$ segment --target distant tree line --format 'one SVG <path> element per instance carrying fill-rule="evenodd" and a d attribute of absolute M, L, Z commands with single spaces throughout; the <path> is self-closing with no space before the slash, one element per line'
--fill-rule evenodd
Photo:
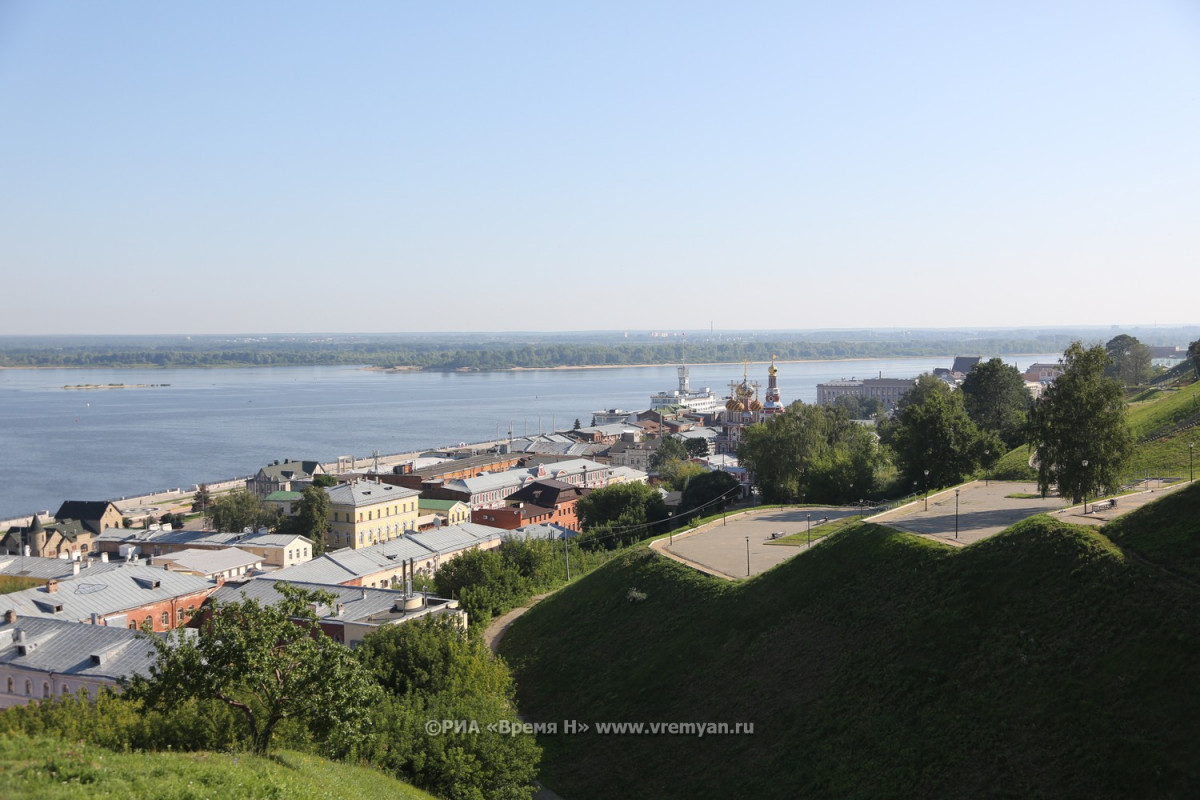
<path fill-rule="evenodd" d="M 362 364 L 430 370 L 481 370 L 616 365 L 764 361 L 774 356 L 782 360 L 817 360 L 943 355 L 968 352 L 1017 353 L 1061 351 L 1069 341 L 1062 335 L 1043 335 L 1025 338 L 865 340 L 812 341 L 782 337 L 770 340 L 733 341 L 618 343 L 541 342 L 516 345 L 498 340 L 476 343 L 427 341 L 330 342 L 270 341 L 229 345 L 202 343 L 183 347 L 177 340 L 158 346 L 113 343 L 97 345 L 0 344 L 0 367 L 215 367 Z"/>

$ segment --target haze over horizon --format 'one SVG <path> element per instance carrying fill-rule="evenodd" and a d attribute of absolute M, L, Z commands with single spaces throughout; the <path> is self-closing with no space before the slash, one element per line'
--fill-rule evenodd
<path fill-rule="evenodd" d="M 1200 196 L 1200 8 L 1183 1 L 1034 3 L 975 9 L 943 0 L 913 4 L 549 4 L 431 6 L 384 3 L 261 2 L 247 6 L 14 2 L 0 4 L 0 253 L 5 275 L 0 335 L 459 332 L 675 330 L 815 330 L 1191 326 L 1200 321 L 1194 301 Z"/>

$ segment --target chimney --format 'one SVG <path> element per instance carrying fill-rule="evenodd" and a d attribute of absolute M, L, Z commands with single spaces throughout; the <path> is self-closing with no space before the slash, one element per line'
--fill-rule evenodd
<path fill-rule="evenodd" d="M 99 615 L 97 612 L 91 612 L 91 625 L 100 625 Z"/>
<path fill-rule="evenodd" d="M 360 587 L 360 600 L 365 600 L 367 596 L 366 589 L 365 587 Z"/>
<path fill-rule="evenodd" d="M 55 579 L 50 579 L 46 585 L 46 591 L 49 593 L 56 593 L 58 589 L 58 581 Z"/>
<path fill-rule="evenodd" d="M 80 562 L 74 561 L 72 564 L 72 571 L 73 575 L 78 575 L 80 571 L 81 567 Z"/>
<path fill-rule="evenodd" d="M 102 552 L 100 556 L 101 562 L 102 563 L 108 563 L 108 553 L 106 552 Z"/>
<path fill-rule="evenodd" d="M 14 624 L 17 620 L 17 612 L 13 609 L 8 609 L 5 613 L 4 620 L 6 624 Z"/>

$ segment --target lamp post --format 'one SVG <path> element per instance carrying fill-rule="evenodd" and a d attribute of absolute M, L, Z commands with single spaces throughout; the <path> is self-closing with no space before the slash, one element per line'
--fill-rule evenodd
<path fill-rule="evenodd" d="M 959 496 L 960 490 L 956 488 L 955 493 L 956 506 L 955 509 L 955 535 L 956 541 L 959 537 Z"/>
<path fill-rule="evenodd" d="M 930 470 L 928 469 L 924 469 L 925 483 L 924 510 L 927 511 L 928 509 L 928 481 Z"/>
<path fill-rule="evenodd" d="M 985 450 L 985 487 L 989 486 L 990 474 L 990 450 Z"/>
<path fill-rule="evenodd" d="M 750 537 L 747 535 L 745 538 L 746 542 L 747 562 L 747 576 L 750 577 Z"/>
<path fill-rule="evenodd" d="M 1189 443 L 1189 480 L 1194 482 L 1194 477 L 1193 454 L 1195 444 L 1193 440 L 1193 442 Z"/>
<path fill-rule="evenodd" d="M 807 523 L 807 546 L 810 547 L 811 545 L 811 519 L 812 515 L 810 513 L 806 515 Z"/>
<path fill-rule="evenodd" d="M 1090 461 L 1085 459 L 1080 462 L 1084 471 L 1083 476 L 1083 512 L 1085 516 L 1087 513 L 1087 474 L 1086 470 Z"/>

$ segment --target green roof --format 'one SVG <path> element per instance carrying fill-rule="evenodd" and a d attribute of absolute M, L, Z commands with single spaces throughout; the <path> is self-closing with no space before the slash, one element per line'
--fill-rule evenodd
<path fill-rule="evenodd" d="M 268 502 L 274 501 L 277 502 L 301 500 L 303 496 L 300 492 L 278 490 L 272 492 L 263 499 Z"/>
<path fill-rule="evenodd" d="M 418 508 L 425 508 L 448 511 L 462 501 L 419 498 L 418 503 Z"/>

